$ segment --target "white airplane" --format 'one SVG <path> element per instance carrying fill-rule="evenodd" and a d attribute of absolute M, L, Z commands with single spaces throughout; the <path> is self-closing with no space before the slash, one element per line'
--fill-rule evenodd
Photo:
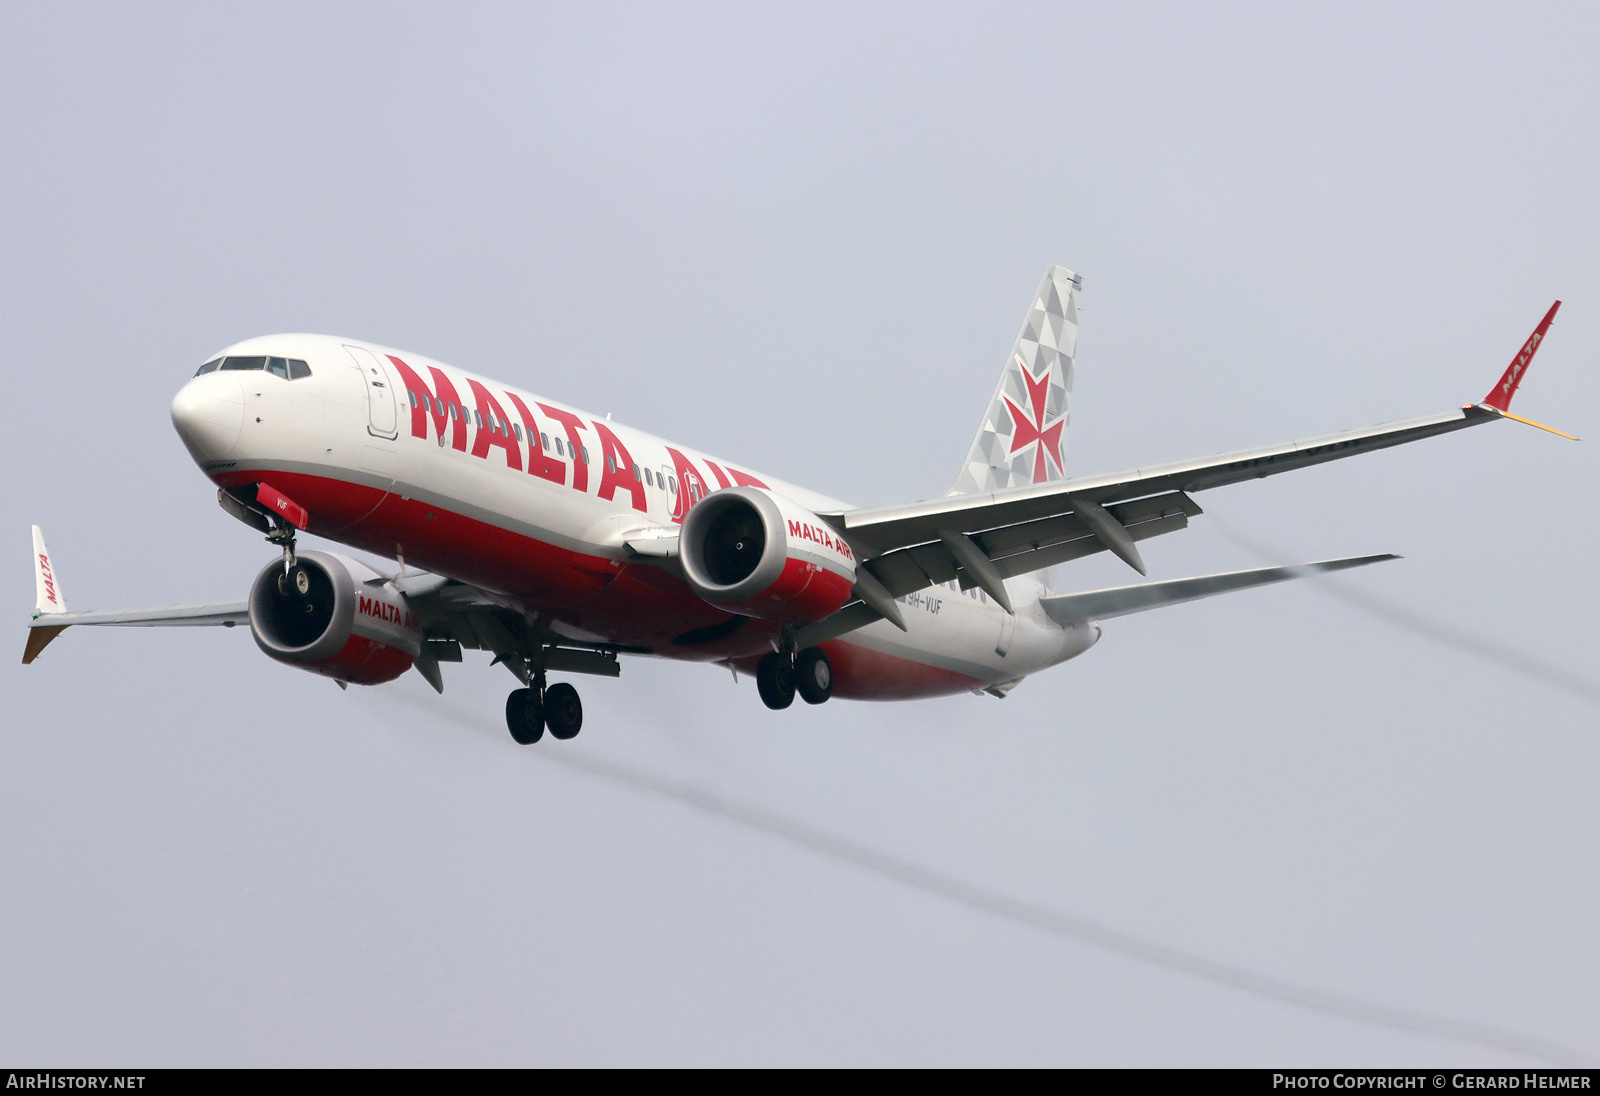
<path fill-rule="evenodd" d="M 1136 542 L 1183 528 L 1200 511 L 1191 494 L 1510 417 L 1509 402 L 1561 304 L 1556 301 L 1484 401 L 1440 415 L 1118 474 L 1068 478 L 1063 470 L 1082 279 L 1058 266 L 1045 273 L 954 484 L 942 498 L 866 510 L 420 356 L 358 341 L 300 333 L 254 338 L 227 348 L 202 365 L 172 401 L 172 423 L 229 514 L 261 531 L 283 554 L 260 571 L 245 601 L 114 612 L 69 612 L 39 527 L 33 527 L 37 600 L 23 659 L 28 664 L 67 626 L 247 625 L 266 655 L 340 683 L 382 684 L 413 668 L 442 693 L 441 662 L 461 661 L 463 647 L 491 651 L 521 682 L 505 704 L 508 729 L 519 744 L 578 734 L 582 705 L 571 683 L 547 683 L 549 673 L 618 676 L 625 653 L 721 664 L 755 678 L 762 701 L 773 710 L 838 697 L 895 701 L 970 692 L 1003 697 L 1027 676 L 1083 653 L 1100 639 L 1102 620 L 1235 590 L 1397 558 L 1372 555 L 1071 593 L 1053 593 L 1034 573 L 1103 550 L 1145 573 Z M 295 546 L 300 530 L 397 562 L 394 569 Z"/>

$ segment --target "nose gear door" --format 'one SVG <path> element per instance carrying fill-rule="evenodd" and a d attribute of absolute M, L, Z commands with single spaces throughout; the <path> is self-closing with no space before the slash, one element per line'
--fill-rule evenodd
<path fill-rule="evenodd" d="M 369 416 L 369 433 L 374 436 L 394 440 L 398 435 L 398 414 L 392 374 L 379 357 L 363 347 L 346 344 L 344 348 L 353 360 L 355 366 L 362 375 L 368 398 Z"/>

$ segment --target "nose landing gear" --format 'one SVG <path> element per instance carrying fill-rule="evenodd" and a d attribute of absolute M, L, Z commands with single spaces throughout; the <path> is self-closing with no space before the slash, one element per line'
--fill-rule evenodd
<path fill-rule="evenodd" d="M 277 587 L 281 596 L 288 597 L 292 594 L 302 598 L 307 597 L 311 590 L 311 580 L 309 572 L 302 566 L 291 564 L 277 580 Z"/>

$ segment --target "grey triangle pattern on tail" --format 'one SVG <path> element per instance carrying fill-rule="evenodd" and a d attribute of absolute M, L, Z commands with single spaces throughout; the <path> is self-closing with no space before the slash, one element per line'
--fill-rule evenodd
<path fill-rule="evenodd" d="M 1071 399 L 1081 276 L 1058 265 L 1046 270 L 1020 332 L 1012 348 L 973 442 L 949 494 L 987 493 L 1005 488 L 1064 479 L 1064 454 Z"/>

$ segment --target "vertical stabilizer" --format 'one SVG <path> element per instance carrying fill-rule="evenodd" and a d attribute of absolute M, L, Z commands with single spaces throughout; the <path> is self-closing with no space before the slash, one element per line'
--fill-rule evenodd
<path fill-rule="evenodd" d="M 977 433 L 949 494 L 985 493 L 1009 487 L 1050 482 L 1064 478 L 1064 453 L 1070 408 L 1081 276 L 1057 265 L 1046 270 L 1022 328 L 1010 352 Z"/>

